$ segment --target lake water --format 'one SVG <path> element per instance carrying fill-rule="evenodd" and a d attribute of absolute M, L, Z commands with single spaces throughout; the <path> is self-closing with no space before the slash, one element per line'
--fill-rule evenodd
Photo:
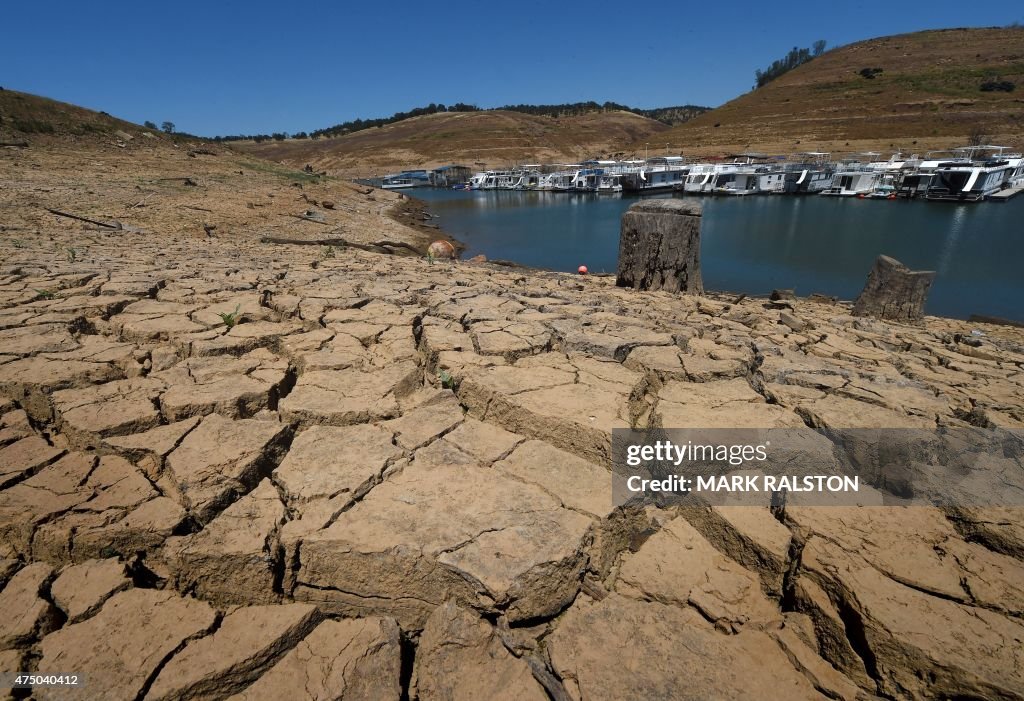
<path fill-rule="evenodd" d="M 800 296 L 818 292 L 850 300 L 859 293 L 876 256 L 885 253 L 914 269 L 938 271 L 926 310 L 931 314 L 962 318 L 978 313 L 1024 321 L 1024 197 L 1004 203 L 959 204 L 916 201 L 861 200 L 854 198 L 767 196 L 700 198 L 704 206 L 701 248 L 703 282 L 707 289 L 762 295 L 776 288 L 794 288 Z M 423 188 L 410 193 L 426 202 L 444 231 L 468 245 L 464 257 L 477 255 L 560 271 L 574 271 L 583 264 L 593 273 L 616 271 L 620 217 L 636 197 L 504 191 L 457 191 Z"/>

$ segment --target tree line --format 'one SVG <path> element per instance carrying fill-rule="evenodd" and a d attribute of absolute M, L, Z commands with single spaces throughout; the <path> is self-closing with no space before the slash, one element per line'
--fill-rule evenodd
<path fill-rule="evenodd" d="M 231 141 L 250 140 L 258 143 L 272 140 L 281 141 L 287 139 L 313 139 L 340 136 L 368 129 L 380 127 L 414 117 L 446 112 L 469 112 L 503 110 L 552 117 L 575 116 L 588 113 L 621 110 L 648 117 L 672 125 L 681 123 L 711 108 L 692 105 L 650 109 L 639 109 L 609 101 L 602 103 L 584 102 L 543 105 L 518 104 L 486 109 L 460 102 L 450 105 L 435 103 L 394 114 L 389 117 L 351 120 L 329 127 L 308 132 L 302 131 L 290 134 L 284 131 L 267 134 L 213 136 L 212 141 Z"/>
<path fill-rule="evenodd" d="M 251 140 L 257 143 L 270 140 L 283 140 L 288 138 L 299 139 L 318 139 L 324 137 L 330 137 L 339 136 L 367 129 L 380 127 L 414 117 L 446 112 L 469 112 L 480 111 L 480 108 L 474 105 L 459 102 L 452 105 L 446 105 L 442 103 L 431 103 L 427 106 L 415 108 L 409 111 L 397 112 L 389 117 L 350 120 L 333 126 L 308 132 L 302 131 L 291 134 L 284 132 L 277 132 L 269 134 L 215 136 L 212 140 L 217 141 L 228 141 Z"/>
<path fill-rule="evenodd" d="M 689 105 L 648 109 L 635 108 L 611 101 L 600 103 L 593 101 L 582 102 L 544 105 L 530 105 L 526 104 L 506 105 L 495 109 L 550 117 L 575 116 L 596 112 L 621 111 L 628 112 L 660 121 L 670 125 L 680 124 L 711 108 L 694 105 Z"/>
<path fill-rule="evenodd" d="M 762 87 L 773 80 L 801 65 L 810 61 L 824 53 L 826 45 L 826 40 L 819 40 L 814 42 L 810 48 L 803 48 L 793 47 L 785 57 L 774 61 L 764 70 L 755 70 L 755 82 L 754 89 Z"/>

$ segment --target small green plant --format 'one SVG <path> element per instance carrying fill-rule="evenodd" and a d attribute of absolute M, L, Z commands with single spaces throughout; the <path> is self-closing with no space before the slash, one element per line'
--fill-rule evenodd
<path fill-rule="evenodd" d="M 335 248 L 332 246 L 326 246 L 322 248 L 321 254 L 323 258 L 327 259 L 328 258 L 332 259 L 336 257 Z"/>
<path fill-rule="evenodd" d="M 68 262 L 73 264 L 77 258 L 77 252 L 75 248 L 71 247 L 66 247 L 65 249 Z"/>
<path fill-rule="evenodd" d="M 12 122 L 12 126 L 14 130 L 26 133 L 53 134 L 55 130 L 54 126 L 50 123 L 45 121 L 28 118 L 14 118 Z"/>
<path fill-rule="evenodd" d="M 218 315 L 224 324 L 229 330 L 237 324 L 239 320 L 240 305 L 237 305 L 233 312 L 219 313 Z"/>
<path fill-rule="evenodd" d="M 445 370 L 441 370 L 438 375 L 438 378 L 441 384 L 442 388 L 454 390 L 455 386 L 455 379 L 450 373 Z"/>
<path fill-rule="evenodd" d="M 12 244 L 14 248 L 20 249 L 25 247 L 25 245 L 24 241 L 19 239 L 12 240 Z"/>
<path fill-rule="evenodd" d="M 55 292 L 50 289 L 34 289 L 40 299 L 45 300 L 51 300 L 55 298 Z"/>
<path fill-rule="evenodd" d="M 434 256 L 433 252 L 428 250 L 427 255 L 427 260 L 429 265 L 433 265 L 435 260 L 435 256 Z"/>

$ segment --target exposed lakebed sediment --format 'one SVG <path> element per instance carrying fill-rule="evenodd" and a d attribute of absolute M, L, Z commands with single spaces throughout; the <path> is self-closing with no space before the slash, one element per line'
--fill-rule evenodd
<path fill-rule="evenodd" d="M 855 507 L 612 509 L 611 430 L 620 427 L 907 427 L 1024 425 L 1024 331 L 927 317 L 919 327 L 853 318 L 844 305 L 640 293 L 613 287 L 612 280 L 265 242 L 245 227 L 215 236 L 102 233 L 72 260 L 65 248 L 80 246 L 81 230 L 24 217 L 46 235 L 47 245 L 0 242 L 0 582 L 2 670 L 82 673 L 88 684 L 77 691 L 36 689 L 38 698 L 589 698 L 832 698 L 1021 697 L 1024 686 L 1024 533 L 1021 510 Z"/>

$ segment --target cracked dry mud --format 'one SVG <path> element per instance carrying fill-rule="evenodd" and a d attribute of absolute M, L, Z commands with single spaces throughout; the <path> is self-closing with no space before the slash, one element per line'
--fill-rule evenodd
<path fill-rule="evenodd" d="M 3 671 L 78 672 L 88 680 L 83 690 L 35 689 L 35 698 L 132 699 L 707 699 L 1024 698 L 1024 515 L 1021 510 L 789 506 L 777 513 L 753 507 L 612 509 L 609 435 L 615 427 L 926 427 L 958 425 L 1024 427 L 1024 331 L 987 326 L 980 346 L 963 322 L 931 318 L 915 327 L 852 318 L 845 307 L 800 300 L 781 310 L 759 301 L 617 290 L 609 280 L 372 254 L 260 243 L 256 230 L 198 239 L 187 233 L 92 233 L 87 254 L 67 259 L 82 231 L 26 209 L 32 183 L 8 175 L 21 223 L 39 231 L 27 245 L 0 238 L 0 655 Z M 358 201 L 362 194 L 335 183 L 338 202 Z M 802 320 L 800 334 L 780 319 L 783 314 Z M 220 317 L 238 308 L 238 322 L 229 328 Z"/>

